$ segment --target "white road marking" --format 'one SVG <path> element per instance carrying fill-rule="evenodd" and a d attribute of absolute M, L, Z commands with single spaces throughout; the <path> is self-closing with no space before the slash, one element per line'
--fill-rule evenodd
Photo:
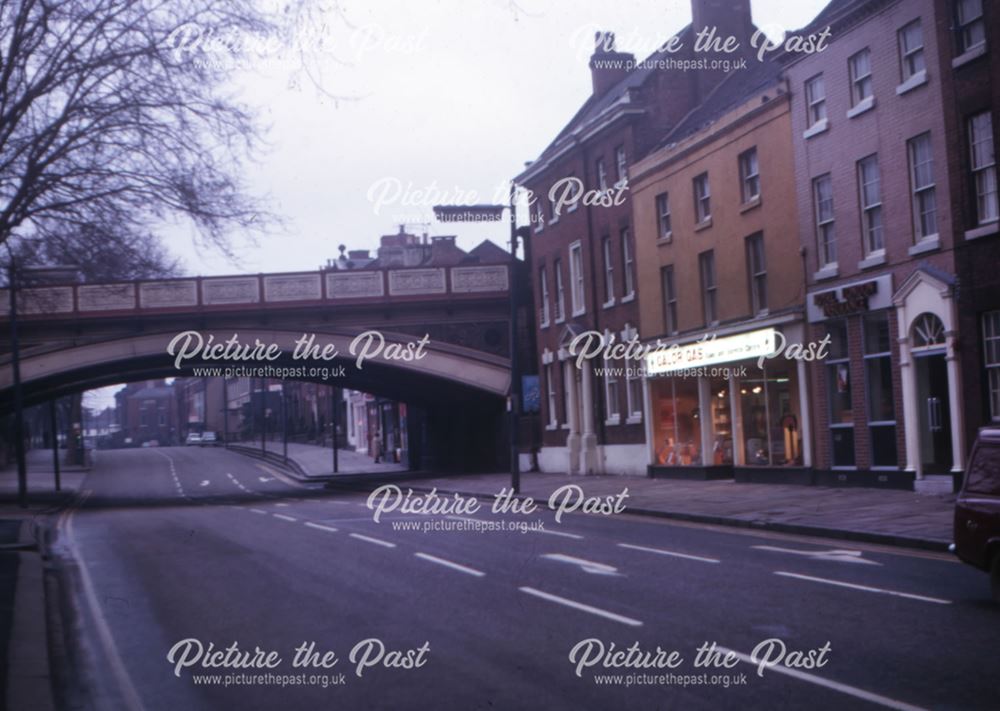
<path fill-rule="evenodd" d="M 287 507 L 290 505 L 284 502 L 277 502 L 276 501 L 275 506 L 282 507 Z"/>
<path fill-rule="evenodd" d="M 637 627 L 644 625 L 641 621 L 578 602 L 529 587 L 520 587 L 519 590 L 527 594 L 575 609 L 586 612 L 618 622 L 628 625 Z"/>
<path fill-rule="evenodd" d="M 337 532 L 339 529 L 332 527 L 319 524 L 311 522 L 305 522 L 305 526 L 312 528 L 329 532 Z"/>
<path fill-rule="evenodd" d="M 88 568 L 75 539 L 73 528 L 73 517 L 77 510 L 93 492 L 87 489 L 74 502 L 65 514 L 66 537 L 71 556 L 77 561 L 85 598 L 90 609 L 104 650 L 126 706 L 132 711 L 142 711 L 144 707 L 140 697 L 128 673 L 115 643 L 110 627 L 100 606 Z M 170 460 L 169 456 L 159 454 Z"/>
<path fill-rule="evenodd" d="M 619 574 L 616 567 L 601 563 L 574 557 L 562 554 L 551 554 L 544 554 L 540 557 L 550 560 L 578 565 L 583 571 L 591 574 L 608 575 L 614 576 Z"/>
<path fill-rule="evenodd" d="M 484 572 L 428 554 L 417 551 L 414 555 L 419 558 L 468 574 L 477 577 L 481 577 L 486 576 Z"/>
<path fill-rule="evenodd" d="M 274 517 L 283 520 L 297 523 L 298 519 L 293 517 L 282 514 L 272 514 Z"/>
<path fill-rule="evenodd" d="M 546 528 L 540 528 L 538 529 L 531 529 L 533 532 L 564 537 L 579 540 L 585 538 L 581 535 L 560 531 L 550 530 Z"/>
<path fill-rule="evenodd" d="M 720 563 L 720 559 L 699 556 L 656 548 L 630 544 L 626 543 L 618 543 L 619 547 L 653 553 L 655 554 L 716 564 Z"/>
<path fill-rule="evenodd" d="M 816 582 L 842 587 L 864 591 L 877 593 L 934 603 L 939 604 L 951 604 L 950 600 L 919 595 L 840 581 L 810 576 L 783 571 L 774 571 L 775 575 Z"/>
<path fill-rule="evenodd" d="M 260 482 L 264 483 L 272 480 L 272 477 L 267 477 L 261 476 L 257 478 Z"/>
<path fill-rule="evenodd" d="M 205 487 L 209 485 L 210 484 L 209 480 L 203 480 L 200 484 L 201 487 Z"/>
<path fill-rule="evenodd" d="M 264 510 L 256 508 L 250 508 L 249 510 L 252 512 L 260 514 L 265 514 L 265 516 L 268 512 Z"/>
<path fill-rule="evenodd" d="M 397 544 L 356 533 L 349 533 L 350 537 L 386 547 L 395 548 Z"/>
<path fill-rule="evenodd" d="M 753 549 L 776 552 L 780 552 L 804 556 L 816 560 L 820 560 L 882 566 L 881 563 L 863 558 L 862 551 L 837 549 L 827 550 L 808 550 L 794 549 L 765 545 L 754 545 Z"/>
<path fill-rule="evenodd" d="M 882 706 L 900 711 L 927 711 L 924 708 L 884 696 L 796 669 L 782 666 L 769 666 L 766 670 L 782 674 Z M 756 667 L 760 666 L 759 661 L 755 662 L 753 658 L 748 655 L 722 647 L 715 647 L 721 654 L 732 654 L 741 661 Z"/>

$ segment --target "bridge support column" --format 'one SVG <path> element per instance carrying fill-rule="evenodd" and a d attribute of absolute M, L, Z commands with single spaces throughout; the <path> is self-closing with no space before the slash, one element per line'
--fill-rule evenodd
<path fill-rule="evenodd" d="M 58 430 L 57 419 L 56 402 L 54 399 L 49 401 L 49 422 L 52 439 L 53 467 L 55 482 L 55 491 L 61 491 L 61 477 L 59 455 Z"/>

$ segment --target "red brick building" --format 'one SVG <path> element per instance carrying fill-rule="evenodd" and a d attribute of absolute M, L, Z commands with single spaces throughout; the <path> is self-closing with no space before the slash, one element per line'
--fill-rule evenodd
<path fill-rule="evenodd" d="M 987 0 L 939 0 L 935 2 L 937 43 L 940 50 L 935 72 L 941 78 L 950 181 L 949 206 L 953 216 L 960 341 L 959 351 L 966 447 L 972 446 L 978 427 L 1000 423 L 1000 269 L 1000 231 L 995 150 L 1000 132 L 1000 6 Z"/>
<path fill-rule="evenodd" d="M 799 231 L 806 262 L 806 308 L 813 338 L 831 337 L 829 357 L 811 368 L 817 482 L 909 487 L 915 479 L 917 488 L 950 488 L 952 472 L 962 471 L 967 444 L 963 422 L 960 323 L 955 261 L 961 215 L 954 210 L 955 172 L 949 169 L 949 124 L 942 109 L 947 81 L 939 67 L 952 48 L 942 45 L 939 10 L 933 0 L 833 0 L 810 27 L 830 26 L 831 40 L 825 52 L 792 58 L 786 69 L 792 96 L 792 127 L 798 190 Z"/>
<path fill-rule="evenodd" d="M 717 35 L 741 37 L 741 52 L 752 52 L 749 40 L 753 30 L 749 0 L 692 0 L 692 23 L 676 35 L 679 51 L 659 50 L 641 63 L 615 49 L 613 34 L 599 33 L 590 63 L 593 91 L 567 125 L 514 182 L 532 192 L 531 268 L 537 313 L 537 353 L 541 385 L 543 439 L 538 462 L 543 471 L 645 474 L 647 465 L 641 379 L 623 373 L 598 379 L 593 371 L 602 361 L 588 361 L 578 368 L 568 349 L 576 335 L 593 331 L 618 342 L 639 336 L 634 238 L 628 180 L 629 166 L 650 152 L 670 130 L 726 76 L 722 69 L 683 70 L 684 61 L 724 59 L 733 64 L 742 56 L 693 51 L 696 34 L 703 28 L 715 27 Z M 608 197 L 604 206 L 561 200 L 568 186 L 576 190 L 600 191 Z"/>

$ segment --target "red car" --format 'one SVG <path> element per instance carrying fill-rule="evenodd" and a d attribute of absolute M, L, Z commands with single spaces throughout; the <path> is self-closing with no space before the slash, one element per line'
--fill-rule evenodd
<path fill-rule="evenodd" d="M 1000 603 L 1000 428 L 982 428 L 980 432 L 967 468 L 963 487 L 956 503 L 954 526 L 954 553 L 965 562 L 990 573 L 993 599 Z"/>

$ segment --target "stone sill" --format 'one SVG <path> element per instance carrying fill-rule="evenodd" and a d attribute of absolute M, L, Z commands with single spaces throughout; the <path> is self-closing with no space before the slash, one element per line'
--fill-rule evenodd
<path fill-rule="evenodd" d="M 745 203 L 742 204 L 739 210 L 741 214 L 745 213 L 758 207 L 761 205 L 761 199 L 759 194 L 753 198 Z"/>
<path fill-rule="evenodd" d="M 939 236 L 937 234 L 923 238 L 920 242 L 919 242 L 908 249 L 908 255 L 913 256 L 937 250 L 941 247 Z"/>
<path fill-rule="evenodd" d="M 713 218 L 709 217 L 701 222 L 695 225 L 695 231 L 699 232 L 709 228 L 712 226 L 712 219 Z"/>
<path fill-rule="evenodd" d="M 874 267 L 886 264 L 887 260 L 884 250 L 878 253 L 873 254 L 864 259 L 859 261 L 857 266 L 859 270 L 865 270 Z"/>
<path fill-rule="evenodd" d="M 839 274 L 839 266 L 836 264 L 830 264 L 813 273 L 813 278 L 815 282 L 837 277 Z"/>
<path fill-rule="evenodd" d="M 967 240 L 971 240 L 992 235 L 1000 232 L 1000 222 L 994 220 L 993 222 L 985 224 L 971 230 L 966 230 L 963 237 Z"/>
<path fill-rule="evenodd" d="M 876 104 L 874 96 L 868 96 L 852 108 L 848 110 L 846 115 L 848 119 L 852 119 L 873 109 L 874 109 Z"/>
<path fill-rule="evenodd" d="M 952 67 L 956 69 L 986 54 L 986 44 L 983 42 L 953 59 L 952 62 Z"/>
<path fill-rule="evenodd" d="M 824 118 L 811 126 L 803 132 L 803 139 L 809 139 L 827 131 L 829 127 L 829 123 L 828 119 Z"/>
<path fill-rule="evenodd" d="M 926 69 L 916 73 L 895 88 L 896 95 L 902 95 L 912 90 L 924 85 L 928 83 L 928 77 Z"/>

